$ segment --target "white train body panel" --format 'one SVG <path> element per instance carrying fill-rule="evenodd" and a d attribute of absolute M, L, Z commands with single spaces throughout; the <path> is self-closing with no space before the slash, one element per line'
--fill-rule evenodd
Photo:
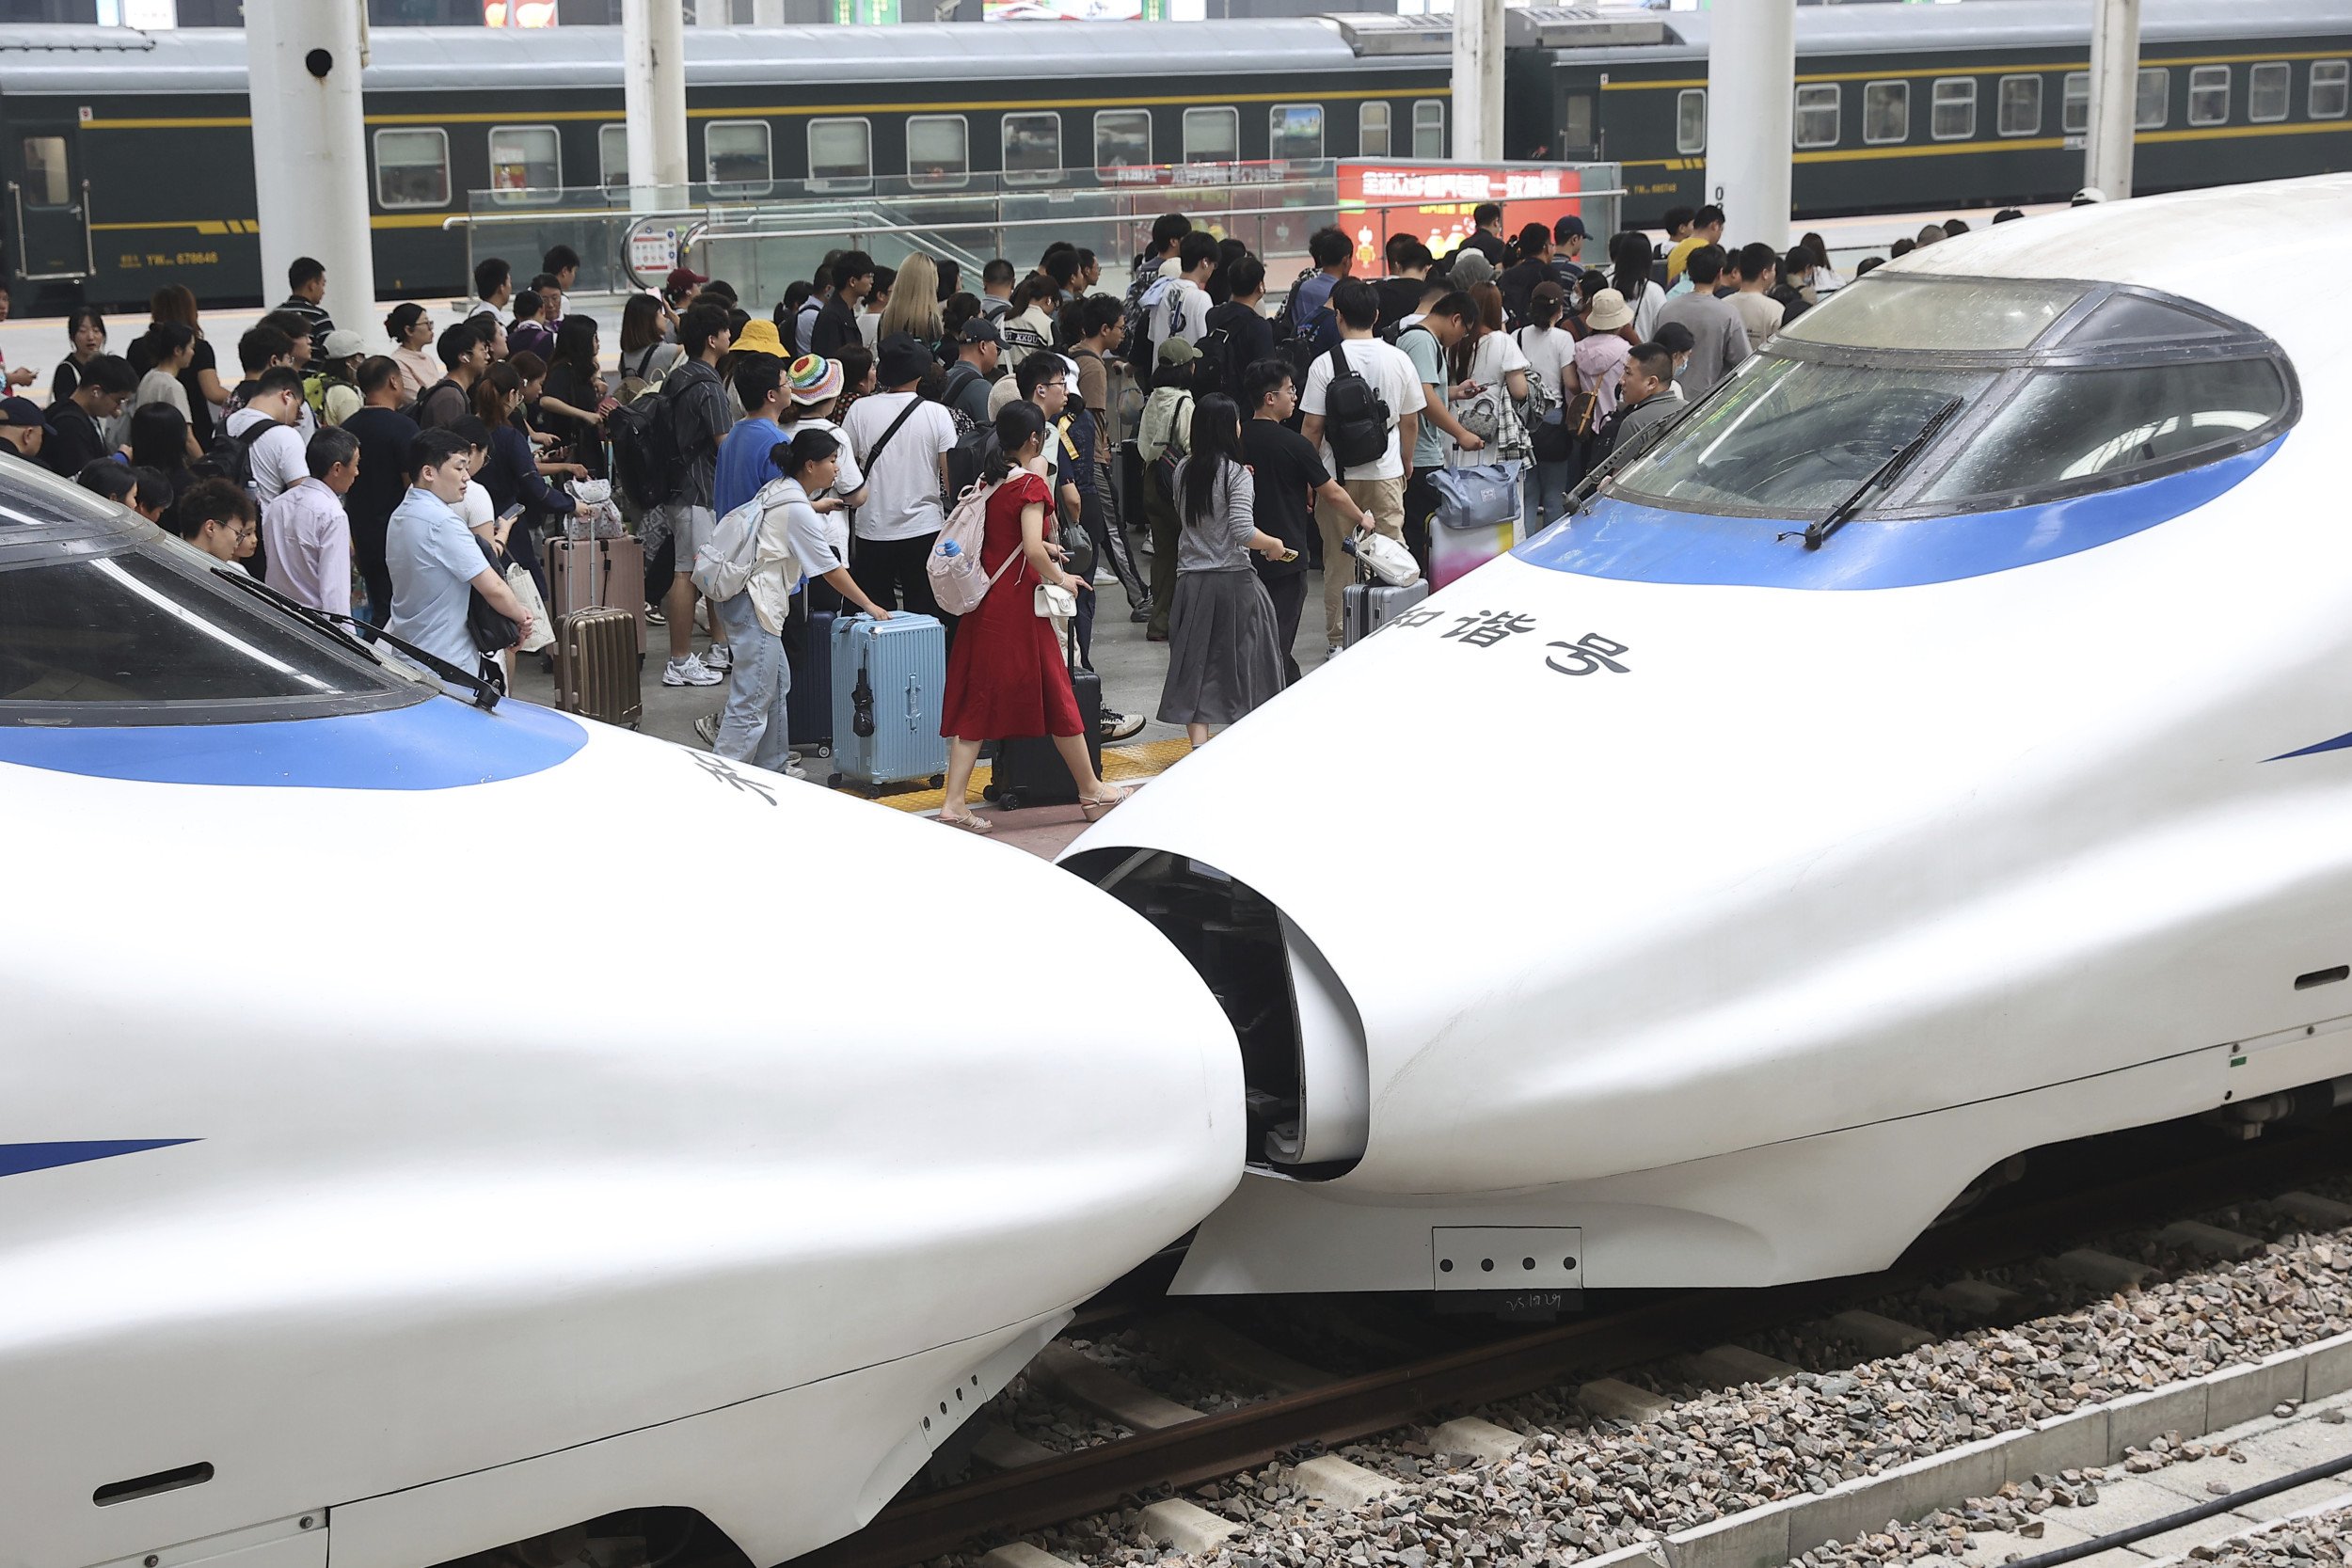
<path fill-rule="evenodd" d="M 1328 1078 L 1323 1102 L 1370 1104 L 1353 1159 L 1291 1169 L 1269 1158 L 1193 1243 L 1179 1291 L 1503 1288 L 1546 1238 L 1564 1243 L 1530 1280 L 1593 1286 L 1765 1283 L 1883 1267 L 1975 1177 L 2015 1151 L 2352 1071 L 2352 986 L 2295 982 L 2352 961 L 2352 751 L 2324 749 L 2352 729 L 2352 540 L 2340 504 L 2352 417 L 2352 313 L 2226 283 L 2352 244 L 2352 181 L 2334 179 L 2127 204 L 2014 224 L 1933 247 L 1855 288 L 1928 276 L 2140 284 L 2195 299 L 2269 336 L 2300 380 L 2301 416 L 2256 449 L 2095 495 L 1923 523 L 1855 521 L 1811 551 L 1757 517 L 1672 515 L 1613 499 L 1454 585 L 1189 758 L 1068 851 L 1098 879 L 1160 850 L 1203 863 L 1263 896 L 1337 977 L 1361 1082 Z M 1447 1276 L 1455 1227 L 1527 1227 L 1496 1276 Z M 2165 237 L 2187 227 L 2244 239 L 2185 274 Z M 1334 1054 L 1333 1031 L 1307 1024 L 1306 1054 Z"/>
<path fill-rule="evenodd" d="M 296 723 L 50 734 L 0 725 L 0 799 L 16 825 L 6 924 L 0 1160 L 0 1565 L 72 1568 L 258 1529 L 264 1557 L 331 1550 L 336 1568 L 411 1568 L 631 1506 L 697 1507 L 759 1563 L 805 1551 L 857 1526 L 1091 1293 L 1188 1228 L 1231 1191 L 1240 1169 L 1239 1079 L 1230 1028 L 1196 978 L 1148 926 L 1051 866 L 874 806 L 512 701 L 489 715 L 439 696 L 414 707 Z M 1102 966 L 1154 1001 L 1113 1029 L 1089 1022 L 1054 959 L 1080 929 Z M 100 1487 L 202 1464 L 210 1480 L 98 1507 Z"/>

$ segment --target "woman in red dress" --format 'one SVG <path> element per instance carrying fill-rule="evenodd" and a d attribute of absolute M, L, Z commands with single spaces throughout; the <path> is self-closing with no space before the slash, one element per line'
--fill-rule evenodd
<path fill-rule="evenodd" d="M 982 478 L 996 487 L 988 499 L 981 564 L 995 579 L 978 608 L 959 619 L 947 663 L 941 728 L 950 746 L 941 822 L 983 834 L 991 826 L 972 813 L 966 800 L 970 781 L 983 740 L 1051 735 L 1077 786 L 1082 810 L 1091 821 L 1123 799 L 1126 791 L 1101 782 L 1094 771 L 1054 620 L 1034 613 L 1035 589 L 1041 581 L 1076 592 L 1090 592 L 1089 584 L 1062 571 L 1046 543 L 1045 517 L 1051 499 L 1041 455 L 1048 429 L 1042 412 L 1032 403 L 1015 400 L 1000 412 Z"/>

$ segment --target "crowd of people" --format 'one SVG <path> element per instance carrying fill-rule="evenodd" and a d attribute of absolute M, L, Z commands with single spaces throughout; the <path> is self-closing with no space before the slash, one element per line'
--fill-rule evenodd
<path fill-rule="evenodd" d="M 951 626 L 944 731 L 960 778 L 988 742 L 1041 733 L 1057 736 L 1090 810 L 1118 797 L 1091 772 L 1069 671 L 1091 667 L 1099 583 L 1168 652 L 1157 716 L 1200 743 L 1302 675 L 1294 650 L 1318 569 L 1326 644 L 1340 647 L 1352 532 L 1387 534 L 1427 566 L 1442 469 L 1505 461 L 1520 466 L 1528 532 L 1557 517 L 1589 469 L 1728 377 L 1759 343 L 1844 284 L 1822 240 L 1728 245 L 1720 207 L 1674 211 L 1664 245 L 1629 230 L 1598 248 L 1577 216 L 1506 230 L 1490 203 L 1463 245 L 1440 258 L 1409 233 L 1390 238 L 1381 277 L 1359 277 L 1356 242 L 1335 228 L 1311 238 L 1308 267 L 1278 293 L 1263 259 L 1173 213 L 1155 221 L 1123 294 L 1104 292 L 1092 252 L 1055 243 L 1027 269 L 992 260 L 969 291 L 955 262 L 914 253 L 891 269 L 862 250 L 837 250 L 759 317 L 726 284 L 682 267 L 622 309 L 610 370 L 602 324 L 568 304 L 580 259 L 559 245 L 522 286 L 505 260 L 480 262 L 469 300 L 442 322 L 413 302 L 384 317 L 385 353 L 326 314 L 325 268 L 306 257 L 290 268 L 288 299 L 238 337 L 229 378 L 185 287 L 165 286 L 119 356 L 99 310 L 76 309 L 43 405 L 24 395 L 40 373 L 0 367 L 0 457 L 35 461 L 126 506 L 302 603 L 361 620 L 451 664 L 500 677 L 514 657 L 485 657 L 472 607 L 486 604 L 527 643 L 551 598 L 539 546 L 575 520 L 578 481 L 612 481 L 645 553 L 647 621 L 666 632 L 663 685 L 730 689 L 698 728 L 722 754 L 790 771 L 784 705 L 816 611 L 939 614 L 929 564 L 957 502 L 979 485 L 990 596 Z M 758 503 L 743 590 L 710 604 L 693 576 L 730 513 Z M 1068 650 L 1031 609 L 1047 589 L 1071 607 Z M 1101 738 L 1133 736 L 1142 716 L 1104 710 Z M 951 787 L 946 819 L 984 832 Z M 1928 228 L 1898 254 L 1963 227 Z"/>

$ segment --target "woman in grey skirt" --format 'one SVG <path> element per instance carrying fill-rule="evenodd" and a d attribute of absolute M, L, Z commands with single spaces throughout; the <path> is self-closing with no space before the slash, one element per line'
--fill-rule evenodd
<path fill-rule="evenodd" d="M 1206 743 L 1211 726 L 1232 723 L 1280 690 L 1283 685 L 1275 608 L 1248 558 L 1251 550 L 1278 562 L 1290 552 L 1285 543 L 1254 526 L 1254 481 L 1244 458 L 1237 404 L 1224 395 L 1200 398 L 1193 418 L 1187 457 L 1176 466 L 1174 484 L 1180 524 L 1176 582 L 1169 615 L 1170 661 L 1157 715 L 1162 721 L 1184 724 L 1194 747 Z"/>

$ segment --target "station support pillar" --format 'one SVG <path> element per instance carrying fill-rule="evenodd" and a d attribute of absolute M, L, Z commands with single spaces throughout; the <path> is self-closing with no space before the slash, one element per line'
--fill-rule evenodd
<path fill-rule="evenodd" d="M 623 25 L 626 62 L 625 104 L 632 205 L 643 211 L 684 202 L 688 177 L 683 0 L 623 0 Z"/>
<path fill-rule="evenodd" d="M 2094 0 L 2085 184 L 2116 200 L 2132 195 L 2137 81 L 2140 0 Z"/>
<path fill-rule="evenodd" d="M 1457 161 L 1483 163 L 1500 161 L 1503 154 L 1504 30 L 1504 0 L 1456 0 L 1454 15 L 1452 71 L 1453 135 L 1452 155 Z"/>
<path fill-rule="evenodd" d="M 246 0 L 245 16 L 263 299 L 272 305 L 284 296 L 289 264 L 299 256 L 314 257 L 326 270 L 326 307 L 336 321 L 372 339 L 379 335 L 371 237 L 362 98 L 366 0 Z"/>
<path fill-rule="evenodd" d="M 1704 184 L 1705 199 L 1724 209 L 1727 224 L 1726 241 L 1754 235 L 1781 249 L 1788 243 L 1792 198 L 1792 123 L 1795 83 L 1794 0 L 1718 0 L 1712 8 L 1708 73 L 1708 116 Z"/>

